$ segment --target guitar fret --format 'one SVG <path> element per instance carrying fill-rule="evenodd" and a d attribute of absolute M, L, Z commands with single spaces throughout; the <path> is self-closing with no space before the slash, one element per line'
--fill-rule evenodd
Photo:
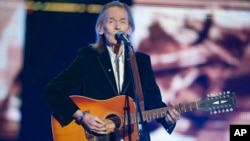
<path fill-rule="evenodd" d="M 148 113 L 147 118 L 148 121 L 152 119 L 150 115 Z"/>
<path fill-rule="evenodd" d="M 146 121 L 148 121 L 147 115 L 148 114 L 143 112 L 143 119 Z"/>
<path fill-rule="evenodd" d="M 186 112 L 187 112 L 186 105 L 185 104 L 181 104 L 183 105 L 183 111 Z"/>
<path fill-rule="evenodd" d="M 178 111 L 181 113 L 185 112 L 184 106 L 186 106 L 181 103 L 178 105 L 178 106 Z"/>
<path fill-rule="evenodd" d="M 186 105 L 186 112 L 192 111 L 192 105 L 193 104 L 189 103 L 184 105 Z"/>
<path fill-rule="evenodd" d="M 153 119 L 151 112 L 150 111 L 150 116 L 149 114 L 150 120 Z"/>
<path fill-rule="evenodd" d="M 193 110 L 197 110 L 197 103 L 195 102 L 190 103 L 192 104 L 192 108 Z"/>
<path fill-rule="evenodd" d="M 148 120 L 148 114 L 146 112 L 144 115 L 143 113 L 143 117 L 147 122 Z"/>

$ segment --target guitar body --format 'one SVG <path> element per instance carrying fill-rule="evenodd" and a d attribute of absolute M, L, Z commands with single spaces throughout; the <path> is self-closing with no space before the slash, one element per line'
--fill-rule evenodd
<path fill-rule="evenodd" d="M 96 100 L 89 98 L 81 96 L 71 96 L 72 99 L 78 106 L 82 111 L 86 111 L 100 118 L 100 119 L 107 120 L 107 122 L 111 121 L 110 127 L 112 128 L 114 124 L 113 124 L 112 120 L 115 119 L 115 120 L 119 119 L 119 124 L 116 125 L 117 129 L 118 127 L 120 132 L 119 132 L 121 137 L 126 141 L 136 141 L 138 136 L 138 130 L 137 125 L 131 125 L 131 126 L 133 130 L 125 131 L 129 128 L 124 128 L 123 122 L 124 110 L 125 109 L 124 105 L 128 105 L 131 114 L 136 112 L 135 104 L 131 98 L 126 98 L 126 96 L 122 95 L 106 100 Z M 80 125 L 73 121 L 66 126 L 62 127 L 58 121 L 52 116 L 51 121 L 54 141 L 96 141 L 96 135 L 92 134 L 87 131 Z M 131 131 L 130 133 L 128 132 Z"/>

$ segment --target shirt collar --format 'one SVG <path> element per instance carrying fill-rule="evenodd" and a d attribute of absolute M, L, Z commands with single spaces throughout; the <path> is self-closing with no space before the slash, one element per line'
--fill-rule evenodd
<path fill-rule="evenodd" d="M 111 48 L 107 46 L 107 47 L 110 57 L 115 59 L 117 56 L 111 49 Z M 123 50 L 121 56 L 118 57 L 123 60 L 124 60 L 124 54 L 125 56 L 124 50 L 123 48 Z"/>

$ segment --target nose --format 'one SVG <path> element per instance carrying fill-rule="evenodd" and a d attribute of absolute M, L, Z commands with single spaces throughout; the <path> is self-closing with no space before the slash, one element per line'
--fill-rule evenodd
<path fill-rule="evenodd" d="M 118 31 L 119 30 L 121 29 L 119 22 L 116 22 L 115 27 Z"/>

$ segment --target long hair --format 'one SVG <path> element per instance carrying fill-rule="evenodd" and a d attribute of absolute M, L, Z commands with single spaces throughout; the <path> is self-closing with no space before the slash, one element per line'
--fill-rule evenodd
<path fill-rule="evenodd" d="M 132 31 L 133 32 L 135 28 L 134 20 L 132 14 L 130 10 L 130 8 L 127 4 L 119 2 L 120 1 L 113 1 L 111 2 L 106 4 L 102 7 L 101 12 L 100 12 L 96 22 L 95 28 L 96 36 L 96 42 L 93 46 L 98 49 L 100 49 L 102 49 L 100 50 L 98 51 L 100 51 L 103 49 L 99 48 L 104 46 L 103 45 L 105 44 L 105 39 L 104 35 L 100 35 L 98 31 L 98 27 L 99 25 L 103 25 L 104 24 L 103 21 L 104 23 L 105 14 L 106 10 L 112 7 L 117 7 L 125 9 L 126 13 L 127 11 L 129 26 L 131 27 Z"/>

